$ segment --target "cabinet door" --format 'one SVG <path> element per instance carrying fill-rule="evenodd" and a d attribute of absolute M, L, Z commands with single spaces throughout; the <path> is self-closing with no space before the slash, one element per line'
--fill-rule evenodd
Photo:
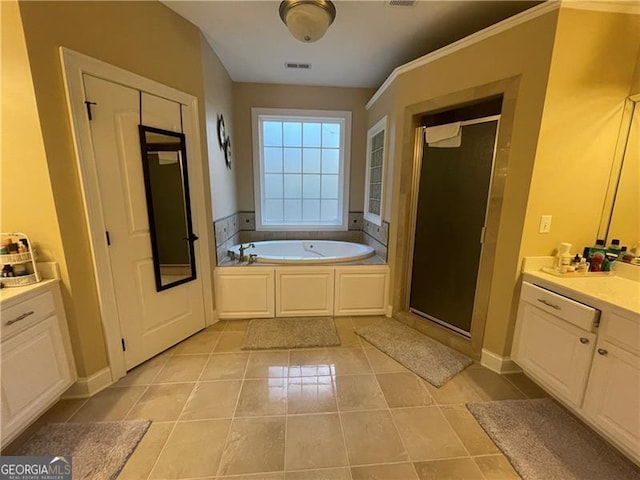
<path fill-rule="evenodd" d="M 514 360 L 530 375 L 542 385 L 575 407 L 581 406 L 595 342 L 595 335 L 579 328 L 526 302 L 521 301 L 513 355 Z"/>
<path fill-rule="evenodd" d="M 334 311 L 334 268 L 309 267 L 289 267 L 276 270 L 276 317 L 321 316 L 332 316 Z"/>
<path fill-rule="evenodd" d="M 640 459 L 640 358 L 608 342 L 599 342 L 593 362 L 590 378 L 585 397 L 584 410 L 595 424 L 618 441 L 635 459 Z"/>
<path fill-rule="evenodd" d="M 387 309 L 389 290 L 389 273 L 387 265 L 376 268 L 371 266 L 361 267 L 336 267 L 336 287 L 335 316 L 358 315 L 384 315 Z"/>
<path fill-rule="evenodd" d="M 232 267 L 222 267 L 215 270 L 215 287 L 218 317 L 222 319 L 247 318 L 273 318 L 275 313 L 274 270 L 266 267 L 244 267 L 240 268 Z"/>
<path fill-rule="evenodd" d="M 50 316 L 39 323 L 2 343 L 1 369 L 2 375 L 1 397 L 2 401 L 2 444 L 6 444 L 19 429 L 33 420 L 71 385 L 72 379 L 56 316 Z"/>

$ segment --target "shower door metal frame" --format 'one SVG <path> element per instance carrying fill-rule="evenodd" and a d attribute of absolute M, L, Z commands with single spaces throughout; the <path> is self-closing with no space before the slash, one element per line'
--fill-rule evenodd
<path fill-rule="evenodd" d="M 472 337 L 478 301 L 478 289 L 481 279 L 480 268 L 485 251 L 485 234 L 486 230 L 495 171 L 495 162 L 496 158 L 501 115 L 499 114 L 461 122 L 461 127 L 482 123 L 497 121 L 489 180 L 483 226 L 480 240 L 481 244 L 480 256 L 477 268 L 477 277 L 474 295 L 474 300 L 470 330 L 467 332 L 446 322 L 411 308 L 410 301 L 413 272 L 413 262 L 414 254 L 420 179 L 421 174 L 425 140 L 424 136 L 425 126 L 416 127 L 415 137 L 414 160 L 413 164 L 411 190 L 409 232 L 409 253 L 410 264 L 407 270 L 405 304 L 407 310 L 415 315 L 428 320 L 468 339 Z"/>

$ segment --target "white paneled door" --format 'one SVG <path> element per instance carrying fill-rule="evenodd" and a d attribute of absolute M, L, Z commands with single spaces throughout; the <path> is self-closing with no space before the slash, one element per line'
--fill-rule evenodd
<path fill-rule="evenodd" d="M 201 277 L 205 272 L 198 272 L 195 280 L 158 292 L 156 288 L 138 127 L 140 123 L 149 126 L 189 134 L 192 128 L 187 106 L 85 74 L 83 80 L 87 102 L 92 102 L 90 123 L 93 152 L 96 164 L 104 224 L 109 233 L 109 255 L 127 371 L 128 370 L 205 327 L 203 287 Z M 198 257 L 200 248 L 197 241 L 194 254 Z M 198 231 L 198 225 L 194 223 L 194 231 Z"/>

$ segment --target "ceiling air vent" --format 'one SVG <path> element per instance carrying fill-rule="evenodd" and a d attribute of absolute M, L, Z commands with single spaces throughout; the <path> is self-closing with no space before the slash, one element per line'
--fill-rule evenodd
<path fill-rule="evenodd" d="M 389 0 L 387 5 L 394 7 L 411 7 L 415 5 L 416 1 L 417 0 Z"/>
<path fill-rule="evenodd" d="M 290 69 L 296 69 L 309 70 L 311 69 L 311 65 L 312 64 L 308 63 L 307 63 L 285 62 L 285 68 Z"/>

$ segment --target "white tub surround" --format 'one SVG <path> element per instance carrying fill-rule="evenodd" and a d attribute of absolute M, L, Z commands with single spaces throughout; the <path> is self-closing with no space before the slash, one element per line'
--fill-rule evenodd
<path fill-rule="evenodd" d="M 388 265 L 287 265 L 262 264 L 253 266 L 230 266 L 220 267 L 215 270 L 216 301 L 218 315 L 220 319 L 313 316 L 379 315 L 386 314 L 389 294 L 389 269 Z"/>
<path fill-rule="evenodd" d="M 339 241 L 311 240 L 306 241 L 298 240 L 280 240 L 272 241 L 253 242 L 251 247 L 245 250 L 245 256 L 256 255 L 255 261 L 259 263 L 278 264 L 302 264 L 306 265 L 321 264 L 331 264 L 356 261 L 365 259 L 374 255 L 374 249 L 366 245 Z M 240 251 L 240 243 L 230 248 L 237 256 Z"/>
<path fill-rule="evenodd" d="M 526 261 L 513 345 L 512 357 L 530 377 L 633 460 L 640 465 L 640 285 L 636 266 L 618 265 L 614 268 L 615 275 L 603 277 L 559 277 L 539 270 L 546 259 L 534 258 Z"/>

